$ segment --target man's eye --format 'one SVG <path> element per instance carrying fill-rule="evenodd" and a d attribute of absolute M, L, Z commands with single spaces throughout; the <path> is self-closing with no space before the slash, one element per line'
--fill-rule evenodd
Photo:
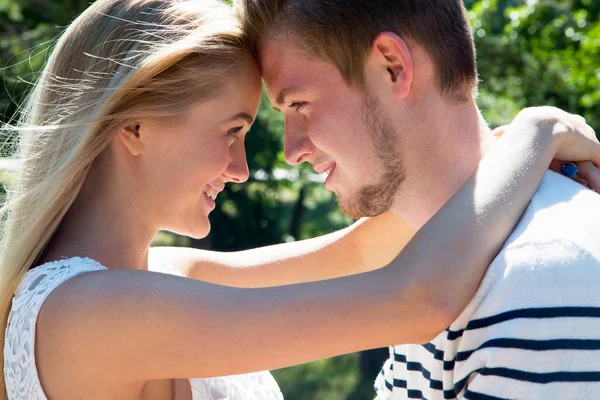
<path fill-rule="evenodd" d="M 290 108 L 294 108 L 296 111 L 300 111 L 300 110 L 303 106 L 307 104 L 307 102 L 294 102 L 290 104 Z"/>

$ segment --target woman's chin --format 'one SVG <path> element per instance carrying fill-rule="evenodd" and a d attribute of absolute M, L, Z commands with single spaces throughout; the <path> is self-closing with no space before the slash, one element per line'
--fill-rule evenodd
<path fill-rule="evenodd" d="M 208 236 L 211 228 L 210 221 L 206 220 L 200 222 L 193 226 L 187 226 L 179 228 L 171 229 L 165 229 L 170 231 L 179 235 L 186 236 L 195 239 L 202 239 Z"/>
<path fill-rule="evenodd" d="M 208 236 L 211 227 L 209 222 L 206 223 L 193 228 L 190 232 L 185 233 L 185 235 L 190 237 L 194 239 L 202 239 Z"/>

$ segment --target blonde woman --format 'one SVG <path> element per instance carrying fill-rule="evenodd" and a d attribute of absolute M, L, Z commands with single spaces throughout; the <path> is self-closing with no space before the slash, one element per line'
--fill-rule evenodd
<path fill-rule="evenodd" d="M 553 121 L 561 124 L 524 125 L 541 117 L 528 112 L 508 128 L 496 149 L 486 155 L 477 173 L 458 191 L 451 202 L 407 244 L 413 233 L 392 215 L 383 215 L 326 237 L 233 255 L 148 249 L 159 228 L 199 238 L 210 230 L 208 219 L 216 195 L 226 183 L 243 183 L 248 177 L 243 141 L 256 113 L 261 90 L 260 76 L 230 8 L 214 1 L 140 0 L 98 0 L 73 22 L 58 41 L 22 116 L 18 156 L 22 166 L 3 209 L 3 232 L 0 259 L 1 320 L 5 327 L 3 399 L 281 399 L 280 389 L 266 370 L 400 342 L 426 342 L 446 327 L 468 302 L 489 262 L 518 219 L 554 155 L 574 161 L 598 160 L 600 150 L 582 119 L 554 110 Z M 394 318 L 379 318 L 371 307 L 384 304 Z M 461 290 L 449 296 L 439 289 L 459 284 Z M 373 234 L 384 229 L 389 237 L 373 240 Z M 188 278 L 198 278 L 229 285 L 223 286 Z M 493 195 L 503 191 L 502 201 Z"/>

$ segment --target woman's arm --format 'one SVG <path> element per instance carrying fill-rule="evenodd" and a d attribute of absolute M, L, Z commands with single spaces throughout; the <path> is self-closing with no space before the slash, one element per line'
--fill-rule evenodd
<path fill-rule="evenodd" d="M 526 206 L 533 195 L 553 158 L 562 161 L 589 161 L 600 167 L 600 145 L 593 129 L 586 124 L 583 118 L 552 107 L 538 107 L 522 110 L 489 152 L 483 157 L 477 169 L 469 179 L 416 235 L 393 263 L 398 266 L 420 264 L 421 268 L 411 268 L 407 274 L 408 278 L 420 283 L 423 292 L 435 297 L 448 319 L 448 325 L 459 315 L 474 294 L 487 268 L 516 224 Z M 383 268 L 391 274 L 391 270 Z"/>
<path fill-rule="evenodd" d="M 151 270 L 160 271 L 163 267 L 176 269 L 174 274 L 213 283 L 236 287 L 266 287 L 317 281 L 366 272 L 385 266 L 396 256 L 414 235 L 414 230 L 400 218 L 391 212 L 387 212 L 379 216 L 361 219 L 347 228 L 315 238 L 295 242 L 263 247 L 245 251 L 226 253 L 187 248 L 159 247 L 150 249 Z"/>
<path fill-rule="evenodd" d="M 226 253 L 186 248 L 160 247 L 151 249 L 149 260 L 151 270 L 171 273 L 177 275 L 227 286 L 251 288 L 277 286 L 330 279 L 374 270 L 388 264 L 404 247 L 415 233 L 409 225 L 390 211 L 375 218 L 365 218 L 349 227 L 327 235 L 307 240 L 270 246 L 245 251 Z M 548 118 L 567 114 L 555 108 L 532 108 L 522 111 L 512 124 L 494 131 L 496 136 L 512 128 L 515 139 L 504 139 L 506 149 L 511 147 L 511 141 L 526 138 L 533 139 L 533 133 L 545 128 L 541 125 Z M 592 189 L 600 190 L 600 183 L 598 170 L 590 164 L 581 163 L 582 173 L 587 172 Z M 512 157 L 521 157 L 520 153 L 508 153 L 503 156 L 508 163 Z M 578 119 L 582 117 L 572 116 Z"/>
<path fill-rule="evenodd" d="M 330 280 L 277 287 L 254 289 L 231 288 L 157 273 L 112 270 L 86 273 L 70 279 L 52 292 L 42 307 L 37 324 L 36 356 L 42 379 L 49 394 L 60 392 L 59 383 L 68 391 L 68 382 L 106 382 L 123 386 L 152 379 L 219 376 L 283 367 L 341 354 L 400 343 L 422 343 L 430 340 L 451 323 L 471 298 L 488 266 L 518 220 L 555 155 L 574 161 L 587 160 L 600 161 L 600 146 L 597 141 L 573 132 L 590 132 L 584 124 L 570 121 L 569 116 L 547 117 L 542 113 L 534 127 L 527 118 L 512 126 L 483 159 L 474 174 L 415 236 L 389 266 L 371 272 Z"/>

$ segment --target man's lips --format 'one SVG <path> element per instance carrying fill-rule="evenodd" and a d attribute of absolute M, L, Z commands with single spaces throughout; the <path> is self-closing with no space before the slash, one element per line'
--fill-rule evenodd
<path fill-rule="evenodd" d="M 328 162 L 330 163 L 322 164 L 318 165 L 314 167 L 315 172 L 316 172 L 322 175 L 324 174 L 326 179 L 324 183 L 326 188 L 330 190 L 332 190 L 332 175 L 336 168 L 337 164 L 334 162 Z"/>
<path fill-rule="evenodd" d="M 315 172 L 319 173 L 320 174 L 327 172 L 331 172 L 331 171 L 336 165 L 336 163 L 334 162 L 329 162 L 331 163 L 323 164 L 314 167 Z"/>

